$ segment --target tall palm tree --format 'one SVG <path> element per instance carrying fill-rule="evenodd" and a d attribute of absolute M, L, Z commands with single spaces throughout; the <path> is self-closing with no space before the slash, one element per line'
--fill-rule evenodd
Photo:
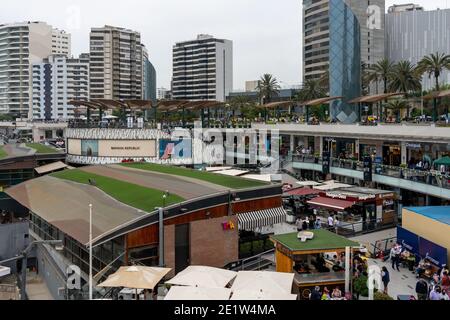
<path fill-rule="evenodd" d="M 389 86 L 390 91 L 402 92 L 406 94 L 407 97 L 410 92 L 420 91 L 422 87 L 421 82 L 421 78 L 420 73 L 415 65 L 408 61 L 400 61 L 393 67 L 393 73 L 391 77 L 391 82 Z"/>
<path fill-rule="evenodd" d="M 383 59 L 372 65 L 368 69 L 368 78 L 373 80 L 373 82 L 378 83 L 379 81 L 383 81 L 384 89 L 384 93 L 388 93 L 388 89 L 393 72 L 393 68 L 394 64 L 390 61 L 387 59 Z"/>
<path fill-rule="evenodd" d="M 436 91 L 440 90 L 439 78 L 444 70 L 450 70 L 450 55 L 442 53 L 436 52 L 435 54 L 431 54 L 423 58 L 419 63 L 418 69 L 422 74 L 427 73 L 429 77 L 434 76 L 435 79 Z M 433 121 L 437 122 L 437 98 L 434 98 Z"/>
<path fill-rule="evenodd" d="M 306 80 L 302 88 L 297 95 L 296 99 L 301 102 L 304 102 L 325 97 L 327 94 L 327 90 L 322 80 L 320 79 L 313 79 L 309 80 Z M 309 120 L 309 108 L 310 107 L 306 106 L 306 122 L 310 121 Z"/>
<path fill-rule="evenodd" d="M 273 75 L 269 74 L 264 74 L 261 78 L 256 89 L 261 99 L 264 100 L 263 103 L 269 103 L 271 102 L 273 97 L 278 95 L 281 88 L 278 82 L 278 81 Z"/>
<path fill-rule="evenodd" d="M 397 100 L 392 100 L 388 102 L 385 106 L 386 109 L 390 109 L 396 114 L 396 118 L 397 122 L 400 122 L 400 119 L 401 111 L 408 108 L 408 104 L 406 100 L 400 99 L 395 99 Z"/>

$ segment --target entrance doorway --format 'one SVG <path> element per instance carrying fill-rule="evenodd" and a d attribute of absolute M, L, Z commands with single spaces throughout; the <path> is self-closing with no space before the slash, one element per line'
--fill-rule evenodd
<path fill-rule="evenodd" d="M 187 268 L 190 264 L 190 224 L 184 224 L 182 225 L 176 225 L 175 228 L 175 272 L 178 273 L 182 271 Z"/>

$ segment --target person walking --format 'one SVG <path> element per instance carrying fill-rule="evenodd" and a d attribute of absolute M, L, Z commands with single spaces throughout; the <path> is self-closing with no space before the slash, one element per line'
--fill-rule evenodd
<path fill-rule="evenodd" d="M 328 218 L 328 225 L 329 231 L 333 232 L 334 230 L 335 221 L 334 220 L 334 216 L 332 215 L 331 214 Z"/>
<path fill-rule="evenodd" d="M 388 286 L 390 282 L 390 276 L 389 272 L 385 266 L 382 269 L 382 280 L 384 287 L 384 293 L 387 294 L 388 294 Z"/>
<path fill-rule="evenodd" d="M 322 296 L 322 293 L 320 291 L 320 287 L 318 286 L 317 285 L 311 293 L 310 296 L 310 300 L 321 300 Z"/>
<path fill-rule="evenodd" d="M 427 300 L 428 296 L 428 290 L 429 290 L 427 281 L 423 279 L 420 279 L 416 284 L 416 288 L 415 290 L 419 301 L 420 300 Z"/>

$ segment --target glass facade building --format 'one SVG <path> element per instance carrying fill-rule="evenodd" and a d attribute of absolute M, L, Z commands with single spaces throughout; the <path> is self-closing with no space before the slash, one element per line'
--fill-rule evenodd
<path fill-rule="evenodd" d="M 349 6 L 341 0 L 330 0 L 329 4 L 330 26 L 329 30 L 330 36 L 330 56 L 329 60 L 330 70 L 330 96 L 341 96 L 345 99 L 335 101 L 330 105 L 331 119 L 344 123 L 353 123 L 357 121 L 358 117 L 357 107 L 345 102 L 361 95 L 361 33 L 359 21 Z"/>

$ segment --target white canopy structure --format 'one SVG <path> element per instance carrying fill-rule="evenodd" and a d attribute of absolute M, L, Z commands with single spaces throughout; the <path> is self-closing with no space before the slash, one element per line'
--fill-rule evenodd
<path fill-rule="evenodd" d="M 171 270 L 170 268 L 158 268 L 152 267 L 132 266 L 130 267 L 122 267 L 115 273 L 109 276 L 107 280 L 97 286 L 100 287 L 121 287 L 137 289 L 148 289 L 153 290 L 157 285 Z"/>
<path fill-rule="evenodd" d="M 207 288 L 193 287 L 173 286 L 168 293 L 164 299 L 164 300 L 179 301 L 213 301 L 218 300 L 222 301 L 230 299 L 231 289 L 223 288 Z"/>
<path fill-rule="evenodd" d="M 297 184 L 304 187 L 310 187 L 319 186 L 323 184 L 318 182 L 312 181 L 300 181 L 295 183 Z"/>
<path fill-rule="evenodd" d="M 239 170 L 225 170 L 221 171 L 218 171 L 214 173 L 219 174 L 227 176 L 232 176 L 236 177 L 244 175 L 248 173 L 249 173 L 249 171 Z"/>
<path fill-rule="evenodd" d="M 288 301 L 297 300 L 297 295 L 294 294 L 278 293 L 263 291 L 236 290 L 233 294 L 230 300 L 241 301 L 268 301 L 266 300 L 273 301 Z"/>
<path fill-rule="evenodd" d="M 258 181 L 267 182 L 272 182 L 272 175 L 270 174 L 259 174 L 261 175 L 255 174 L 247 174 L 241 177 L 243 177 L 244 178 Z"/>
<path fill-rule="evenodd" d="M 313 187 L 314 189 L 322 191 L 327 191 L 340 189 L 344 188 L 348 188 L 352 187 L 351 185 L 338 183 L 331 183 L 320 186 L 317 186 Z"/>
<path fill-rule="evenodd" d="M 176 276 L 165 283 L 172 285 L 185 286 L 207 288 L 224 288 L 237 276 L 237 272 L 217 268 L 202 266 L 190 266 L 184 270 L 176 275 Z"/>
<path fill-rule="evenodd" d="M 232 169 L 232 167 L 208 167 L 204 169 L 206 170 L 204 171 L 211 172 L 223 171 Z"/>
<path fill-rule="evenodd" d="M 294 278 L 294 274 L 282 273 L 263 271 L 240 271 L 237 276 L 233 283 L 232 288 L 231 288 L 233 292 L 244 291 L 249 291 L 266 293 L 281 294 L 291 294 Z"/>

